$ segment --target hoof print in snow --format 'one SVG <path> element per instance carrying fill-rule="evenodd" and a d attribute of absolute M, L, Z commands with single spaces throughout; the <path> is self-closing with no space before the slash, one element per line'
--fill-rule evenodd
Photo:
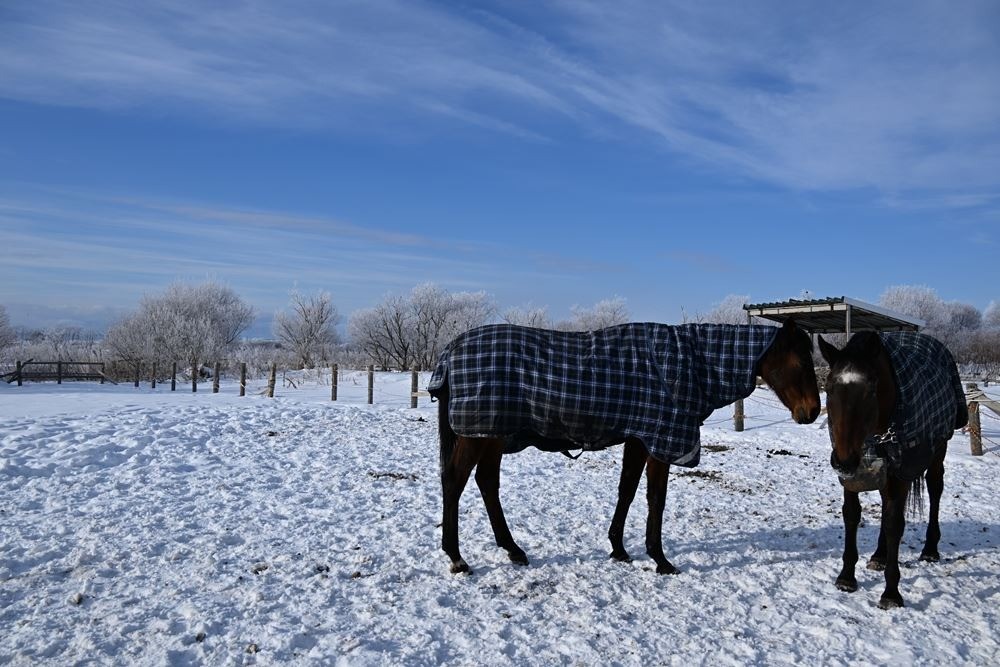
<path fill-rule="evenodd" d="M 269 565 L 266 563 L 256 563 L 251 569 L 252 573 L 259 575 L 269 569 Z"/>
<path fill-rule="evenodd" d="M 196 634 L 195 639 L 196 642 L 201 643 L 206 639 L 206 633 L 204 632 L 200 632 Z"/>
<path fill-rule="evenodd" d="M 79 606 L 83 603 L 85 596 L 81 593 L 78 592 L 71 596 L 69 600 L 71 604 Z"/>
<path fill-rule="evenodd" d="M 259 652 L 259 648 L 257 644 L 253 643 L 252 643 L 247 646 L 246 651 L 247 654 L 255 654 Z"/>
<path fill-rule="evenodd" d="M 315 572 L 319 574 L 328 574 L 330 571 L 330 566 L 325 564 L 316 564 L 315 567 Z"/>
<path fill-rule="evenodd" d="M 279 433 L 278 431 L 267 431 L 266 434 L 267 437 L 274 437 L 280 434 Z"/>
<path fill-rule="evenodd" d="M 350 576 L 351 579 L 359 579 L 363 576 L 361 572 L 359 571 L 354 571 Z"/>

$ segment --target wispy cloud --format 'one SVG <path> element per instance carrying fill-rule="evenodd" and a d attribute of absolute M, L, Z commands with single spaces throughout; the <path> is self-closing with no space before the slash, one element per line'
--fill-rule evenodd
<path fill-rule="evenodd" d="M 730 3 L 561 0 L 535 5 L 454 5 L 410 2 L 268 3 L 251 0 L 220 4 L 176 0 L 161 3 L 75 2 L 53 0 L 5 6 L 0 12 L 0 96 L 58 105 L 169 110 L 176 114 L 207 113 L 225 121 L 380 133 L 386 121 L 409 117 L 446 120 L 528 141 L 548 141 L 553 127 L 568 125 L 592 134 L 654 137 L 664 149 L 688 159 L 693 167 L 803 190 L 873 188 L 898 198 L 923 190 L 1000 190 L 1000 43 L 996 38 L 1000 7 L 989 0 L 961 2 Z"/>

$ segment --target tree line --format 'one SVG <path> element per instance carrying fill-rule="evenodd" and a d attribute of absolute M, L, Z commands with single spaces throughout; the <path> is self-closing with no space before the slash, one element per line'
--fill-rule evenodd
<path fill-rule="evenodd" d="M 575 306 L 568 319 L 554 320 L 545 308 L 529 304 L 501 310 L 486 292 L 451 292 L 431 282 L 418 285 L 407 294 L 387 294 L 378 305 L 351 313 L 346 323 L 346 341 L 337 328 L 344 321 L 328 291 L 309 295 L 292 292 L 287 307 L 273 316 L 273 341 L 246 341 L 243 336 L 256 319 L 255 309 L 228 287 L 212 282 L 192 285 L 180 283 L 169 286 L 163 293 L 144 297 L 136 309 L 112 325 L 103 337 L 74 328 L 14 332 L 5 309 L 0 305 L 0 350 L 9 361 L 15 350 L 18 357 L 51 360 L 120 360 L 130 363 L 157 363 L 165 370 L 173 361 L 188 365 L 227 359 L 249 362 L 252 372 L 260 372 L 274 360 L 289 368 L 309 368 L 337 363 L 350 368 L 372 364 L 381 369 L 432 369 L 447 342 L 462 332 L 483 324 L 499 322 L 565 330 L 592 330 L 630 321 L 630 314 L 623 298 L 604 299 L 589 307 Z M 943 301 L 932 288 L 921 286 L 891 286 L 881 294 L 879 305 L 926 321 L 925 332 L 943 341 L 967 371 L 995 378 L 1000 374 L 1000 306 L 994 301 L 982 312 L 970 304 Z M 709 312 L 692 317 L 684 316 L 684 321 L 746 323 L 745 303 L 751 302 L 747 295 L 728 295 Z"/>

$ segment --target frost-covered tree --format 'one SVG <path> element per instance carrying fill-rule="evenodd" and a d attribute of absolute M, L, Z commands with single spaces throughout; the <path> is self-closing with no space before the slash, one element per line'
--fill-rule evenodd
<path fill-rule="evenodd" d="M 591 331 L 625 323 L 630 320 L 630 315 L 624 298 L 616 297 L 599 301 L 589 308 L 574 305 L 571 309 L 572 316 L 570 320 L 561 322 L 557 325 L 558 329 L 570 331 Z"/>
<path fill-rule="evenodd" d="M 145 297 L 136 313 L 126 317 L 109 330 L 106 342 L 121 358 L 136 361 L 179 361 L 191 363 L 220 359 L 252 323 L 254 316 L 253 308 L 238 297 L 232 289 L 213 282 L 198 285 L 176 284 L 169 286 L 163 295 Z"/>
<path fill-rule="evenodd" d="M 0 304 L 0 351 L 13 345 L 16 341 L 16 335 L 10 323 L 8 314 L 5 307 Z"/>
<path fill-rule="evenodd" d="M 888 287 L 880 297 L 879 304 L 891 310 L 918 318 L 924 321 L 928 329 L 937 330 L 942 328 L 947 318 L 945 305 L 935 290 L 927 286 L 901 285 Z"/>
<path fill-rule="evenodd" d="M 336 326 L 340 320 L 340 316 L 330 294 L 323 291 L 312 297 L 306 297 L 296 292 L 292 292 L 289 312 L 278 312 L 274 318 L 273 329 L 275 337 L 289 348 L 296 358 L 297 363 L 304 368 L 313 368 L 317 361 L 328 359 L 331 349 L 338 341 Z"/>
<path fill-rule="evenodd" d="M 546 307 L 535 307 L 530 304 L 520 307 L 512 307 L 503 312 L 501 316 L 501 320 L 508 324 L 547 329 L 553 326 Z"/>
<path fill-rule="evenodd" d="M 408 297 L 390 295 L 376 307 L 355 312 L 348 322 L 348 332 L 353 344 L 362 350 L 376 363 L 385 368 L 407 369 L 415 366 L 424 369 L 433 367 L 445 345 L 458 334 L 489 321 L 495 311 L 494 302 L 483 292 L 469 292 L 451 293 L 430 282 L 415 287 Z"/>
<path fill-rule="evenodd" d="M 1000 303 L 992 300 L 983 313 L 983 327 L 991 329 L 1000 329 Z"/>
<path fill-rule="evenodd" d="M 750 303 L 750 299 L 749 295 L 729 294 L 723 300 L 716 304 L 713 309 L 703 316 L 698 318 L 700 322 L 726 324 L 747 324 L 748 319 L 747 315 L 747 311 L 742 308 L 744 304 Z"/>

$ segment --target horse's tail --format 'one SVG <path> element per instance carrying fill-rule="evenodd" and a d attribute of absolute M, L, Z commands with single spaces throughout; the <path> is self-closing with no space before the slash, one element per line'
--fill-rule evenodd
<path fill-rule="evenodd" d="M 924 480 L 923 475 L 918 475 L 911 484 L 911 487 L 907 502 L 907 514 L 912 518 L 923 518 L 923 498 Z"/>
<path fill-rule="evenodd" d="M 449 388 L 447 378 L 443 385 L 434 394 L 439 403 L 438 410 L 439 439 L 440 443 L 440 469 L 443 473 L 446 465 L 451 461 L 456 444 L 457 438 L 455 431 L 451 428 L 449 420 Z"/>

